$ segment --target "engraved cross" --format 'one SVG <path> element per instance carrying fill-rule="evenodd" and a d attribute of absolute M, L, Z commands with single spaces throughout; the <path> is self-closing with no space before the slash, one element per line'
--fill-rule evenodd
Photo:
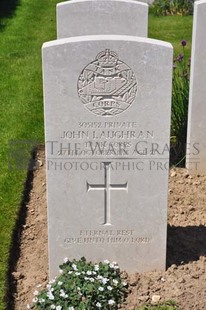
<path fill-rule="evenodd" d="M 123 184 L 111 184 L 110 179 L 110 166 L 111 162 L 103 162 L 104 166 L 104 183 L 102 184 L 89 184 L 87 181 L 87 191 L 94 190 L 103 190 L 104 192 L 104 221 L 103 225 L 111 225 L 110 210 L 111 212 L 110 197 L 110 191 L 113 190 L 124 190 L 128 191 L 128 186 L 127 182 Z"/>

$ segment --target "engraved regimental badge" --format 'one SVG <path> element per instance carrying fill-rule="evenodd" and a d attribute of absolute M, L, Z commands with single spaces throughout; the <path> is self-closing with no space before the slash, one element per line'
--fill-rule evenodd
<path fill-rule="evenodd" d="M 96 115 L 108 117 L 109 116 L 114 116 L 120 114 L 131 106 L 136 96 L 137 88 L 137 82 L 133 71 L 123 62 L 119 58 L 118 54 L 108 49 L 101 52 L 97 55 L 95 60 L 86 66 L 81 73 L 78 80 L 78 93 L 81 100 L 87 109 Z"/>

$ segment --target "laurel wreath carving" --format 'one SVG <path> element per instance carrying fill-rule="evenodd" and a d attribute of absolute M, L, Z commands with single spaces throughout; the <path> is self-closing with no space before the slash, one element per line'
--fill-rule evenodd
<path fill-rule="evenodd" d="M 120 104 L 120 107 L 108 107 L 94 106 L 95 108 L 93 110 L 92 105 L 88 105 L 89 110 L 97 115 L 105 116 L 109 116 L 116 115 L 124 111 L 128 107 L 132 104 L 135 99 L 137 91 L 137 82 L 135 76 L 133 72 L 126 64 L 121 61 L 117 59 L 118 63 L 125 69 L 122 71 L 117 72 L 112 75 L 113 78 L 119 77 L 120 79 L 124 79 L 125 83 L 121 86 L 117 86 L 116 91 L 114 88 L 114 94 L 109 95 L 101 94 L 99 96 L 96 94 L 88 94 L 90 91 L 90 87 L 93 87 L 93 83 L 97 77 L 107 78 L 112 77 L 111 76 L 100 72 L 95 72 L 88 68 L 90 64 L 82 71 L 79 77 L 78 82 L 78 93 L 81 100 L 85 106 L 94 102 L 102 101 L 107 100 L 113 100 Z M 92 63 L 96 66 L 101 67 L 97 60 Z M 87 86 L 89 87 L 84 91 Z"/>

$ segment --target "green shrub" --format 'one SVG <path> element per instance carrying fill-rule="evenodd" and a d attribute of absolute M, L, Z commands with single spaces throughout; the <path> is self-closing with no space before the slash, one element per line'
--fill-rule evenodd
<path fill-rule="evenodd" d="M 126 287 L 127 284 L 121 281 L 119 266 L 115 262 L 110 264 L 107 260 L 102 263 L 94 264 L 90 262 L 86 262 L 85 258 L 78 261 L 77 260 L 69 261 L 65 258 L 65 263 L 60 266 L 60 276 L 50 282 L 47 286 L 47 288 L 39 292 L 37 291 L 34 292 L 35 297 L 31 306 L 31 309 L 46 310 L 44 309 L 69 310 L 83 310 L 102 309 L 106 310 L 113 309 L 118 309 L 118 304 L 123 302 L 127 290 Z"/>
<path fill-rule="evenodd" d="M 152 5 L 151 7 L 151 11 L 154 15 L 158 16 L 173 15 L 179 15 L 184 16 L 189 15 L 193 13 L 193 0 L 155 0 Z"/>

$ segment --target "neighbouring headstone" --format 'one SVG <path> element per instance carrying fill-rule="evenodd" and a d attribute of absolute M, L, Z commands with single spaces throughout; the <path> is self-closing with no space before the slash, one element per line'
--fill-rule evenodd
<path fill-rule="evenodd" d="M 206 174 L 206 86 L 206 60 L 205 56 L 206 48 L 206 37 L 205 33 L 206 25 L 206 1 L 196 1 L 194 4 L 194 14 L 192 42 L 191 69 L 190 84 L 189 107 L 188 121 L 187 140 L 187 153 L 186 166 L 191 173 L 197 173 Z"/>
<path fill-rule="evenodd" d="M 65 257 L 78 259 L 83 256 L 95 262 L 104 260 L 117 261 L 122 269 L 132 272 L 139 272 L 165 268 L 166 247 L 168 173 L 170 125 L 172 62 L 173 49 L 169 43 L 139 37 L 109 36 L 91 36 L 68 38 L 43 44 L 43 71 L 45 118 L 46 150 L 49 241 L 50 277 L 57 275 L 59 265 Z"/>
<path fill-rule="evenodd" d="M 57 6 L 57 38 L 62 38 L 87 35 L 104 35 L 108 34 L 117 35 L 123 35 L 142 36 L 147 37 L 148 25 L 148 5 L 144 3 L 131 0 L 74 0 L 60 3 Z"/>

